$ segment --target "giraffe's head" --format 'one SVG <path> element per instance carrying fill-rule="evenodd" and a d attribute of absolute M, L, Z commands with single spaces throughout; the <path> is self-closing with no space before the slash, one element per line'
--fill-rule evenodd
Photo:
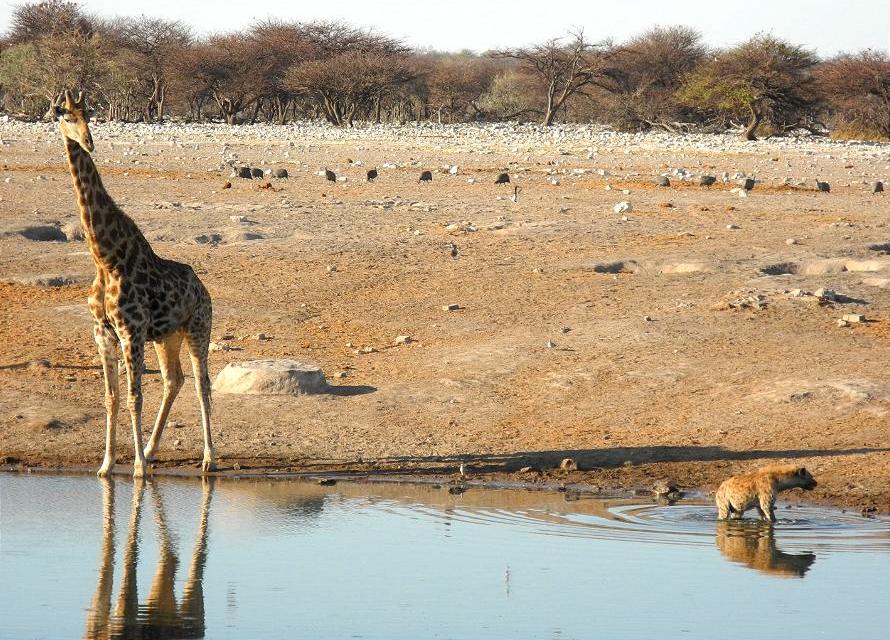
<path fill-rule="evenodd" d="M 54 117 L 58 122 L 63 136 L 76 142 L 87 152 L 92 152 L 94 148 L 92 137 L 88 126 L 89 112 L 82 92 L 79 92 L 76 100 L 72 95 L 67 89 L 56 98 L 51 108 Z"/>

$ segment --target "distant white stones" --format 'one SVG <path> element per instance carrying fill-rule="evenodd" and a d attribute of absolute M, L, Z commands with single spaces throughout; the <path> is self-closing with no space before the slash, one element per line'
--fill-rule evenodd
<path fill-rule="evenodd" d="M 395 338 L 395 344 L 399 345 L 403 345 L 408 344 L 414 342 L 414 339 L 409 335 L 400 335 Z"/>
<path fill-rule="evenodd" d="M 731 223 L 726 225 L 726 229 L 729 230 L 736 230 L 740 228 L 738 225 Z"/>
<path fill-rule="evenodd" d="M 844 314 L 841 319 L 845 322 L 852 324 L 857 324 L 865 322 L 865 316 L 862 314 Z"/>
<path fill-rule="evenodd" d="M 456 303 L 451 303 L 442 306 L 442 310 L 445 311 L 455 311 L 461 309 L 460 305 Z"/>
<path fill-rule="evenodd" d="M 451 175 L 457 175 L 459 171 L 459 169 L 458 165 L 451 165 L 448 169 L 448 173 Z"/>
<path fill-rule="evenodd" d="M 785 240 L 785 244 L 790 246 L 799 244 L 799 241 L 795 238 L 789 238 Z"/>
<path fill-rule="evenodd" d="M 550 178 L 549 183 L 554 186 L 558 186 L 560 185 L 560 181 L 559 179 L 554 177 L 555 178 Z"/>
<path fill-rule="evenodd" d="M 213 391 L 217 393 L 230 394 L 265 395 L 299 395 L 324 392 L 328 387 L 323 371 L 317 366 L 290 359 L 264 359 L 229 364 L 218 374 L 213 385 Z"/>
<path fill-rule="evenodd" d="M 632 204 L 628 201 L 622 201 L 613 206 L 613 212 L 617 214 L 624 214 L 632 212 L 633 210 Z"/>

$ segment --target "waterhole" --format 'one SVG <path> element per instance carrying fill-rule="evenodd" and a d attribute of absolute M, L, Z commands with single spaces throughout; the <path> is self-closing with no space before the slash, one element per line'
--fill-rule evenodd
<path fill-rule="evenodd" d="M 0 638 L 593 638 L 885 638 L 890 624 L 890 521 L 831 509 L 780 503 L 773 528 L 753 521 L 717 523 L 712 504 L 694 499 L 661 506 L 645 498 L 607 500 L 576 494 L 477 489 L 451 495 L 447 486 L 345 483 L 325 487 L 309 481 L 239 479 L 193 480 L 166 478 L 137 483 L 126 477 L 104 482 L 92 477 L 0 474 Z"/>

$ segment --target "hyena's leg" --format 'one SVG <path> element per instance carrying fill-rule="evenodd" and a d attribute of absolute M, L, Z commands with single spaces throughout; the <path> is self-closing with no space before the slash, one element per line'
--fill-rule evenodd
<path fill-rule="evenodd" d="M 759 502 L 758 509 L 760 512 L 761 518 L 766 521 L 772 523 L 776 521 L 774 509 L 774 497 L 770 494 L 764 494 L 759 497 Z"/>
<path fill-rule="evenodd" d="M 724 520 L 730 517 L 731 506 L 728 499 L 722 492 L 718 492 L 715 498 L 718 514 L 718 520 Z"/>

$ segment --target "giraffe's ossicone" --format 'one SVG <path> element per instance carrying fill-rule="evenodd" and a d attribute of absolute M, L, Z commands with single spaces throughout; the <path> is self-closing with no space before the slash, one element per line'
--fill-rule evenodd
<path fill-rule="evenodd" d="M 88 123 L 88 113 L 82 93 L 75 99 L 68 90 L 54 102 L 51 109 L 63 135 L 85 236 L 96 270 L 96 275 L 90 290 L 89 307 L 94 320 L 94 337 L 98 346 L 104 371 L 106 412 L 106 438 L 105 457 L 97 474 L 105 477 L 115 465 L 115 431 L 119 406 L 118 347 L 123 351 L 128 383 L 127 405 L 130 412 L 134 443 L 134 476 L 144 476 L 157 448 L 172 404 L 183 383 L 184 378 L 180 362 L 181 344 L 185 341 L 190 354 L 201 411 L 204 445 L 202 469 L 206 472 L 216 468 L 210 428 L 211 391 L 208 367 L 208 355 L 212 318 L 211 298 L 207 290 L 190 266 L 157 256 L 133 220 L 120 210 L 105 190 L 91 156 L 94 146 Z M 142 438 L 142 380 L 146 340 L 154 343 L 164 384 L 164 395 L 152 433 L 143 451 Z"/>

